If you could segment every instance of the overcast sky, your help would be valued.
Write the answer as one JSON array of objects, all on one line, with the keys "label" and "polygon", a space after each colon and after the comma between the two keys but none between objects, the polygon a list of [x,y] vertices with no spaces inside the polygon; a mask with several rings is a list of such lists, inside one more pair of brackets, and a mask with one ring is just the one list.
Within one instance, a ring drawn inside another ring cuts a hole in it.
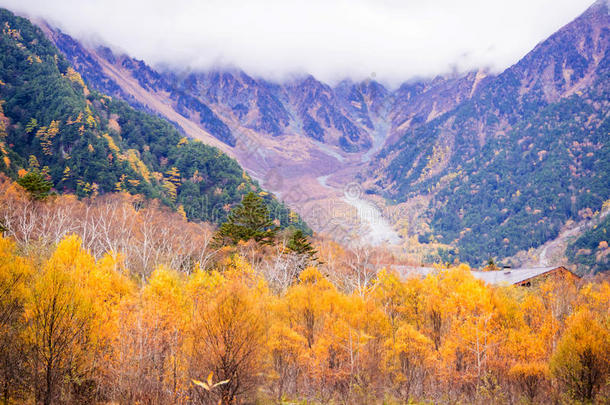
[{"label": "overcast sky", "polygon": [[432,76],[453,71],[487,67],[497,71],[505,68],[516,62],[539,42],[576,17],[592,4],[592,0],[280,0],[0,0],[0,4],[14,11],[45,18],[71,35],[91,43],[104,43],[155,66],[166,65],[181,68],[205,69],[225,65],[239,67],[251,74],[279,80],[296,73],[309,73],[329,83],[348,76],[357,80],[373,76],[386,83],[393,84],[418,76]]}]

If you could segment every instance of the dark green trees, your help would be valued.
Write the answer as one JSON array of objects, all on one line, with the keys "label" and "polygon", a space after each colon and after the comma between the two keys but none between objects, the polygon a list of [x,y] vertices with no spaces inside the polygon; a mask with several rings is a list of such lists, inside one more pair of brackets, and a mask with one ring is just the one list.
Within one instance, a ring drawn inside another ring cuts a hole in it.
[{"label": "dark green trees", "polygon": [[231,211],[226,222],[222,224],[214,238],[214,242],[217,246],[234,245],[241,241],[255,240],[256,242],[264,244],[271,244],[276,236],[277,229],[269,215],[269,211],[261,197],[254,193],[250,192],[244,196],[242,202]]},{"label": "dark green trees", "polygon": [[52,183],[45,178],[44,174],[37,170],[32,170],[17,180],[18,184],[22,186],[30,195],[34,200],[38,200],[40,201],[46,199],[48,196],[52,187]]},{"label": "dark green trees", "polygon": [[316,260],[316,255],[317,253],[315,249],[308,240],[307,236],[298,228],[292,235],[288,241],[286,246],[288,250],[299,255],[307,256],[311,260]]}]

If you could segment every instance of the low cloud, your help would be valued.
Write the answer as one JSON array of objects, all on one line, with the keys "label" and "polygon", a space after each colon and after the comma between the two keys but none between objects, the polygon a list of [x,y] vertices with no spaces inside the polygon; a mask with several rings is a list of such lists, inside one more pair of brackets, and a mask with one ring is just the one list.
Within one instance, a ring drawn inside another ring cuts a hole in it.
[{"label": "low cloud", "polygon": [[310,73],[324,81],[333,82],[347,77],[358,80],[374,75],[378,79],[392,85],[416,77],[429,77],[450,72],[484,68],[499,71],[516,62],[539,42],[576,17],[591,4],[591,0],[310,0],[177,0],[171,1],[149,0],[1,0],[0,4],[16,12],[45,19],[78,39],[110,46],[153,65],[182,69],[207,69],[224,66],[238,67],[253,75],[275,80],[282,80],[295,74]]}]

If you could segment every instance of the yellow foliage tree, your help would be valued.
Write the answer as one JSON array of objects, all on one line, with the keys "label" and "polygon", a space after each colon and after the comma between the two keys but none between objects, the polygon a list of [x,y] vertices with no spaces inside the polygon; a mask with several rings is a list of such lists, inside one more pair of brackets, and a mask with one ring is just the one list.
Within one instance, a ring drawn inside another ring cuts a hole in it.
[{"label": "yellow foliage tree", "polygon": [[417,388],[421,394],[427,376],[434,364],[434,345],[431,339],[430,339],[417,330],[414,326],[408,323],[402,323],[398,329],[394,338],[387,340],[385,358],[386,369],[392,379],[397,391],[406,402]]},{"label": "yellow foliage tree", "polygon": [[25,325],[23,309],[27,293],[27,286],[32,276],[33,270],[30,262],[16,255],[14,242],[7,238],[0,236],[0,392],[4,403],[9,403],[10,398],[17,396],[21,388],[25,388],[20,385],[24,371],[23,367],[25,348],[21,339],[21,334]]},{"label": "yellow foliage tree", "polygon": [[267,321],[265,299],[260,290],[248,287],[238,280],[230,280],[207,301],[198,303],[194,310],[194,317],[191,330],[192,350],[190,369],[191,377],[198,380],[204,379],[211,371],[219,379],[227,382],[219,386],[217,390],[203,391],[199,390],[194,392],[202,400],[213,398],[223,405],[236,404],[240,399],[250,397],[260,383],[265,364],[264,360],[266,352],[265,340]]},{"label": "yellow foliage tree", "polygon": [[26,304],[27,334],[27,341],[33,352],[31,366],[37,401],[49,405],[61,399],[66,401],[73,396],[72,388],[76,385],[85,386],[92,372],[92,354],[90,350],[95,343],[94,332],[93,299],[88,295],[91,291],[87,288],[87,275],[95,266],[94,259],[82,249],[80,239],[75,236],[69,236],[62,241],[48,261],[44,265],[43,269],[35,278]]},{"label": "yellow foliage tree", "polygon": [[552,373],[567,390],[574,399],[585,402],[589,402],[593,400],[597,392],[610,376],[610,332],[608,325],[596,319],[588,309],[583,309],[570,316],[567,322],[567,328],[563,335],[551,360],[550,367]]}]

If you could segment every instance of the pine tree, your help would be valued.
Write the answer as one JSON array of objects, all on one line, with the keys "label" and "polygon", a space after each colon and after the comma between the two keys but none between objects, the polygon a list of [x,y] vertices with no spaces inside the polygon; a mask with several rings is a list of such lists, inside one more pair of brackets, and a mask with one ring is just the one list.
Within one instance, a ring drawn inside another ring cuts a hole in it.
[{"label": "pine tree", "polygon": [[308,256],[311,260],[315,260],[317,252],[313,246],[312,246],[307,237],[302,231],[303,230],[297,229],[292,235],[287,244],[287,249],[290,251],[300,255],[304,255]]},{"label": "pine tree", "polygon": [[244,196],[242,202],[229,213],[227,221],[223,223],[215,236],[214,242],[217,246],[234,245],[241,241],[255,240],[256,242],[264,244],[271,244],[275,237],[277,230],[269,216],[269,211],[261,197],[252,192]]},{"label": "pine tree", "polygon": [[500,270],[500,269],[497,265],[492,257],[490,257],[487,262],[486,266],[483,269],[483,271],[493,271]]},{"label": "pine tree", "polygon": [[52,187],[52,183],[46,179],[44,174],[38,170],[34,169],[29,172],[22,177],[17,180],[17,183],[23,187],[30,195],[34,200],[38,200],[40,201],[46,199],[49,195],[50,191]]}]

